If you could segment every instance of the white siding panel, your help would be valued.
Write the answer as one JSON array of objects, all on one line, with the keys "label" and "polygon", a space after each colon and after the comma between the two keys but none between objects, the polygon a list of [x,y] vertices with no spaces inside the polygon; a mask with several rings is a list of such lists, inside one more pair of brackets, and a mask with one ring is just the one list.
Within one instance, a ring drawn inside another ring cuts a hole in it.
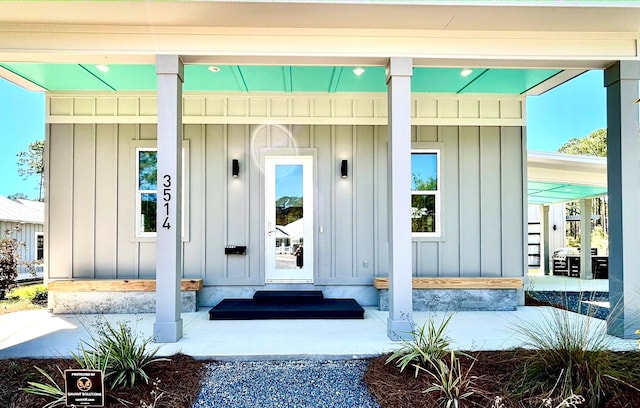
[{"label": "white siding panel", "polygon": [[74,137],[73,160],[74,167],[73,176],[73,258],[74,278],[95,278],[94,266],[95,254],[95,180],[95,125],[74,125]]},{"label": "white siding panel", "polygon": [[444,143],[444,151],[441,158],[441,185],[442,189],[441,196],[441,223],[443,234],[443,241],[440,247],[440,260],[442,269],[437,275],[452,277],[459,276],[461,272],[460,267],[461,258],[460,253],[461,248],[460,235],[462,217],[458,214],[463,203],[460,197],[462,193],[458,187],[461,178],[459,157],[460,139],[458,127],[438,127],[439,139]]},{"label": "white siding panel", "polygon": [[116,278],[117,246],[118,180],[117,168],[118,164],[118,148],[117,125],[96,125],[96,154],[95,177],[96,182],[95,199],[95,278],[109,279]]},{"label": "white siding panel", "polygon": [[383,276],[388,274],[389,268],[389,261],[388,252],[389,248],[388,239],[388,212],[387,199],[388,195],[387,168],[386,164],[388,159],[388,130],[386,126],[377,126],[375,129],[375,147],[374,154],[375,174],[373,187],[375,200],[374,205],[375,220],[374,223],[374,230],[376,253],[376,261],[375,276]]},{"label": "white siding panel", "polygon": [[372,280],[375,263],[374,258],[374,204],[375,199],[373,187],[374,181],[374,128],[370,126],[360,126],[355,128],[355,144],[356,154],[352,165],[349,170],[351,174],[346,178],[353,180],[355,191],[355,206],[353,212],[355,220],[355,234],[352,238],[355,244],[354,260],[355,264],[355,278]]},{"label": "white siding panel", "polygon": [[332,248],[334,227],[332,221],[333,196],[334,192],[332,187],[341,181],[336,177],[337,169],[337,159],[334,159],[332,151],[332,128],[329,126],[317,126],[313,128],[313,139],[317,148],[318,153],[316,165],[316,177],[318,189],[318,193],[316,199],[317,204],[316,209],[318,224],[317,229],[318,233],[316,242],[317,252],[317,259],[316,283],[326,283],[331,282],[333,270]]},{"label": "white siding panel", "polygon": [[440,242],[418,241],[417,243],[417,252],[415,262],[417,262],[418,276],[439,276],[439,267],[440,263],[439,256],[439,250]]},{"label": "white siding panel", "polygon": [[[246,217],[251,217],[248,224],[247,252],[248,262],[247,267],[253,283],[260,284],[264,282],[265,259],[263,255],[265,246],[266,232],[264,214],[264,172],[261,154],[262,149],[269,147],[270,133],[269,127],[263,125],[251,126],[245,125],[241,127],[247,133],[248,141],[245,158],[246,164],[245,170],[249,178],[245,182],[248,187],[246,193],[247,207],[250,212]],[[244,284],[240,280],[237,284]]]},{"label": "white siding panel", "polygon": [[502,200],[505,204],[502,208],[502,236],[511,238],[502,240],[502,275],[518,277],[522,275],[523,266],[525,262],[524,243],[524,213],[527,204],[523,202],[524,191],[523,184],[523,158],[521,153],[523,149],[523,140],[521,127],[504,127],[502,131],[501,145],[502,181]]},{"label": "white siding panel", "polygon": [[48,268],[49,277],[55,279],[73,278],[73,254],[72,250],[73,230],[73,220],[72,216],[73,202],[73,125],[57,125],[50,128],[49,151],[52,158],[49,162],[49,192],[48,190],[49,214],[48,221],[49,225],[48,250],[49,263]]},{"label": "white siding panel", "polygon": [[480,131],[480,185],[481,191],[480,214],[480,244],[481,256],[480,275],[490,277],[501,276],[501,237],[502,223],[501,181],[500,128],[494,127],[482,127]]},{"label": "white siding panel", "polygon": [[206,125],[206,137],[204,142],[205,156],[206,163],[204,185],[200,187],[204,190],[205,196],[205,247],[205,274],[204,278],[205,284],[214,284],[219,282],[223,279],[226,272],[226,264],[224,256],[225,236],[225,208],[226,192],[219,189],[226,180],[227,170],[225,150],[226,128],[221,125]]},{"label": "white siding panel", "polygon": [[117,278],[138,278],[138,244],[134,241],[135,231],[135,166],[135,151],[132,146],[132,141],[137,139],[138,131],[138,125],[118,125],[118,204],[118,225],[117,229],[118,235],[117,243],[118,247],[117,258]]},{"label": "white siding panel", "polygon": [[[244,158],[246,126],[229,126],[227,134],[227,142],[228,158],[224,160],[228,170],[231,165],[231,160],[237,158],[242,165],[240,174],[238,178],[233,178],[228,171],[228,176],[216,190],[220,191],[228,187],[226,208],[227,212],[227,240],[223,245],[247,245],[247,230],[248,226],[247,195],[248,182],[246,168],[247,162]],[[247,257],[240,255],[226,255],[227,278],[240,279],[249,278],[251,274],[247,267]],[[224,253],[224,246],[218,249],[219,253]],[[254,208],[256,212],[261,210]]]},{"label": "white siding panel", "polygon": [[153,242],[140,242],[137,246],[139,251],[138,258],[138,278],[143,278],[147,279],[155,277],[156,265],[156,245],[155,241]]},{"label": "white siding panel", "polygon": [[[190,216],[185,218],[184,222],[189,223],[189,234],[188,241],[183,244],[183,276],[186,278],[202,278],[204,266],[203,255],[205,253],[204,240],[204,223],[206,216],[204,209],[205,205],[205,189],[201,187],[205,185],[204,177],[203,146],[205,125],[185,125],[183,135],[185,140],[189,140],[189,168],[185,169],[188,173],[188,179],[190,184],[188,189],[190,196],[187,202],[183,201],[183,205],[190,205],[188,213]],[[186,186],[182,186],[184,191]]]},{"label": "white siding panel", "polygon": [[312,147],[311,132],[311,126],[307,125],[290,125],[292,147],[299,148],[307,148]]},{"label": "white siding panel", "polygon": [[460,131],[459,170],[460,177],[458,185],[461,205],[459,214],[460,220],[460,276],[478,276],[480,271],[480,242],[481,238],[480,211],[480,165],[479,161],[480,149],[480,142],[479,127],[461,127]]},{"label": "white siding panel", "polygon": [[[353,254],[355,246],[353,237],[354,235],[353,212],[354,178],[350,177],[343,179],[340,176],[339,171],[336,170],[335,184],[334,217],[334,229],[335,233],[334,238],[335,270],[334,276],[339,279],[347,277],[352,277],[354,264]],[[338,166],[341,160],[347,159],[352,170],[354,161],[353,152],[353,136],[354,128],[351,126],[335,126],[335,166]]]}]

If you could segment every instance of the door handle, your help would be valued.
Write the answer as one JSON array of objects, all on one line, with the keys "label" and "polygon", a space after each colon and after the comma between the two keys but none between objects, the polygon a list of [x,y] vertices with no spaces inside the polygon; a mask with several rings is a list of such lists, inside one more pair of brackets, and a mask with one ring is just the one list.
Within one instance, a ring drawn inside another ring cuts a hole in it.
[{"label": "door handle", "polygon": [[267,229],[267,233],[270,237],[272,234],[272,233],[276,232],[276,230],[272,230],[272,223],[270,222],[268,222]]}]

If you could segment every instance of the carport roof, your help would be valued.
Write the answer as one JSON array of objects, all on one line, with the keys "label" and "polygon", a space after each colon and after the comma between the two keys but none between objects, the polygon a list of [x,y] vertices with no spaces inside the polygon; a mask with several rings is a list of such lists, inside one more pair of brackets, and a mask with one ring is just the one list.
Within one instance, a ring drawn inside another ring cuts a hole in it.
[{"label": "carport roof", "polygon": [[555,153],[537,152],[529,151],[528,156],[528,203],[545,205],[602,196],[607,194],[607,159],[602,157],[580,156]]}]

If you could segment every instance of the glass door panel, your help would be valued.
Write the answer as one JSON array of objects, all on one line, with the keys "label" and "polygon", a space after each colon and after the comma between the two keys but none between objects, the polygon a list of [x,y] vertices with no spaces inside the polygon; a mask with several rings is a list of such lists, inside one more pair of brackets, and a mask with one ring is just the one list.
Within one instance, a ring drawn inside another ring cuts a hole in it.
[{"label": "glass door panel", "polygon": [[312,282],[313,276],[313,207],[312,156],[266,156],[265,161],[265,192],[266,246],[265,250],[266,258],[266,282]]}]

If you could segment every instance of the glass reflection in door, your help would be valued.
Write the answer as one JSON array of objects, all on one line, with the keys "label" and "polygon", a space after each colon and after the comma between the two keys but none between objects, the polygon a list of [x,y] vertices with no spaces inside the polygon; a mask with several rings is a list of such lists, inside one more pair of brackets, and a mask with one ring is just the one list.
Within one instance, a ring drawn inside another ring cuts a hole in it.
[{"label": "glass reflection in door", "polygon": [[301,269],[304,264],[304,233],[303,180],[303,166],[299,164],[284,165],[278,164],[275,168],[275,220],[276,224],[275,235],[276,269]]}]

